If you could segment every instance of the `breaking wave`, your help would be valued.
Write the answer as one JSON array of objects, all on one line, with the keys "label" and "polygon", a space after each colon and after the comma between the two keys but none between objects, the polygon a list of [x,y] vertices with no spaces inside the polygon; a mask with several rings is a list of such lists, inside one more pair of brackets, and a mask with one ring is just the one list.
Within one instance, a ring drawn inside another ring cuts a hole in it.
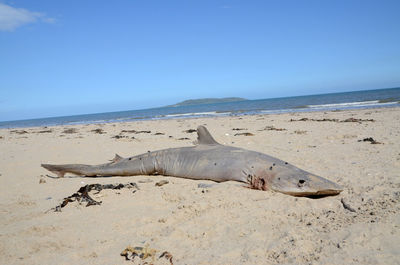
[{"label": "breaking wave", "polygon": [[374,100],[372,101],[352,102],[341,103],[329,104],[308,105],[304,106],[307,108],[316,109],[323,109],[342,108],[354,108],[358,107],[377,106],[390,105],[394,104],[398,104],[399,103],[394,101],[392,102],[382,102],[378,100]]}]

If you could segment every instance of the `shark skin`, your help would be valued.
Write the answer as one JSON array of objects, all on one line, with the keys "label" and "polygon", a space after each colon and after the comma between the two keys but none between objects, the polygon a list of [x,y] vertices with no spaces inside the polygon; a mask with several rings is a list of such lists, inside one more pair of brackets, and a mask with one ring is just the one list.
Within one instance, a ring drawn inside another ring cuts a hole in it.
[{"label": "shark skin", "polygon": [[341,186],[324,178],[303,170],[277,158],[259,152],[218,144],[204,126],[199,126],[197,130],[198,136],[198,145],[189,147],[173,148],[150,152],[127,158],[123,158],[117,155],[110,163],[97,165],[69,164],[60,165],[42,164],[43,167],[62,178],[66,172],[81,176],[124,176],[147,175],[160,175],[199,180],[210,180],[218,182],[229,181],[236,181],[246,183],[250,188],[262,190],[269,190],[295,196],[319,197],[339,194],[343,190]]}]

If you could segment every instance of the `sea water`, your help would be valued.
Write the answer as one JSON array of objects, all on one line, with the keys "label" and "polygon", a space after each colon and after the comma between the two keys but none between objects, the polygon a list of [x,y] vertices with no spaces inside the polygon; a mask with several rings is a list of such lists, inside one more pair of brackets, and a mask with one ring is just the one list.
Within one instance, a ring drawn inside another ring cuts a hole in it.
[{"label": "sea water", "polygon": [[137,110],[80,115],[57,117],[14,121],[0,122],[0,128],[30,127],[37,126],[69,125],[80,124],[118,122],[141,120],[170,119],[182,118],[201,117],[230,116],[258,114],[269,114],[295,112],[324,111],[367,108],[390,107],[400,107],[400,88],[392,88],[390,89],[384,89],[325,94],[302,96],[241,101],[173,107],[165,107]]}]

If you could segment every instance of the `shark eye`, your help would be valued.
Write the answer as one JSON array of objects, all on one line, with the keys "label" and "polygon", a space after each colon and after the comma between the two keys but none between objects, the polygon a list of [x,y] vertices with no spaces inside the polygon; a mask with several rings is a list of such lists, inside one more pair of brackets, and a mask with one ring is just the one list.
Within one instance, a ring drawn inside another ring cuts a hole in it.
[{"label": "shark eye", "polygon": [[302,187],[306,181],[302,179],[301,178],[298,182],[298,187]]}]

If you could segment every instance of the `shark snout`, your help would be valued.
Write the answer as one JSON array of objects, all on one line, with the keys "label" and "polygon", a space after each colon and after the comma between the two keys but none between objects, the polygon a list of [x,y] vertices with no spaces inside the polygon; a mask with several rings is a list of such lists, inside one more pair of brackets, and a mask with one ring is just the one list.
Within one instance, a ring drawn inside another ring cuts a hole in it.
[{"label": "shark snout", "polygon": [[290,174],[282,175],[275,177],[272,183],[271,188],[276,191],[287,194],[295,196],[322,196],[337,195],[344,189],[339,185],[329,180],[313,174],[306,172],[301,172],[303,173],[295,172],[298,174]]},{"label": "shark snout", "polygon": [[334,195],[339,194],[342,190],[343,192],[343,187],[329,180],[316,175],[309,175],[308,178],[309,184],[307,189],[314,194],[311,195]]}]

